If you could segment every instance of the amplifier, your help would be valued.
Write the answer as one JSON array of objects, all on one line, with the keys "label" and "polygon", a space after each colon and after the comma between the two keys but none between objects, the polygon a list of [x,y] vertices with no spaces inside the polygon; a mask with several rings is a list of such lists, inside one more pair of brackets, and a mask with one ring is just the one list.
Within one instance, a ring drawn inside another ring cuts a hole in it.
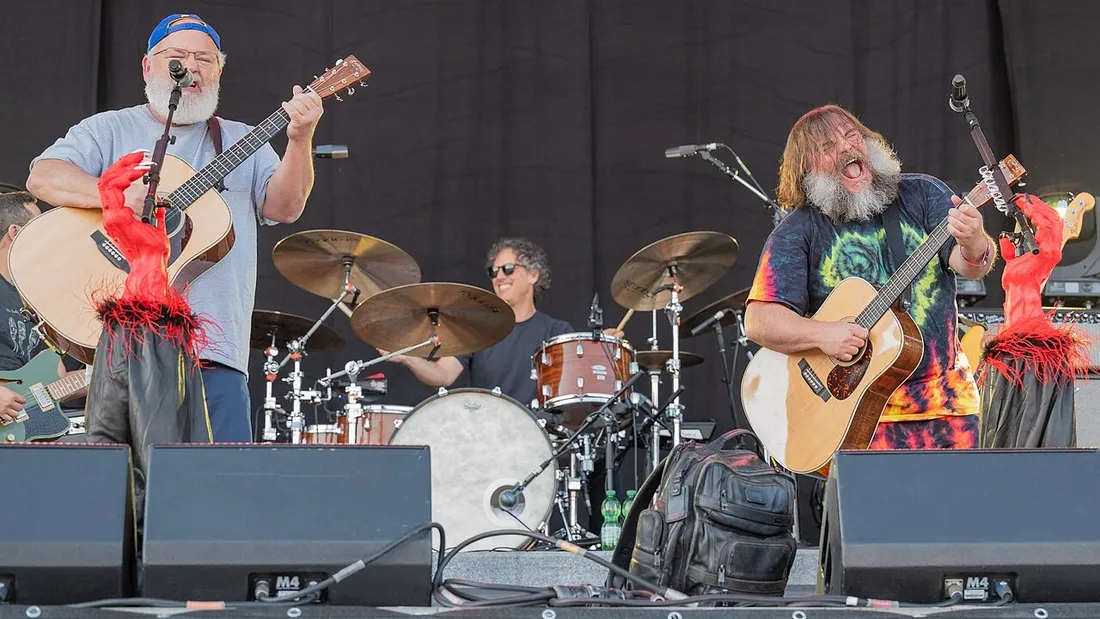
[{"label": "amplifier", "polygon": [[[1069,323],[1078,327],[1088,335],[1092,341],[1089,349],[1090,357],[1090,371],[1096,372],[1100,371],[1100,310],[1082,309],[1060,309],[1055,312],[1051,322],[1056,326]],[[1003,308],[968,308],[959,312],[960,317],[982,324],[987,330],[987,336],[995,335],[1004,324]],[[1044,308],[1050,311],[1056,308]]]}]

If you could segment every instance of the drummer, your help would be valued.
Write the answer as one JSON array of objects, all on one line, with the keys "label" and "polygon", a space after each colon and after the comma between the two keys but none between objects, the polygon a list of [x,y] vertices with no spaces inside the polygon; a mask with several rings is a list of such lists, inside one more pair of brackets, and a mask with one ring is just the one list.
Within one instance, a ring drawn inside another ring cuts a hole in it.
[{"label": "drummer", "polygon": [[[536,309],[535,301],[551,288],[551,273],[546,252],[534,242],[524,238],[505,238],[496,242],[487,253],[486,269],[495,293],[511,307],[515,315],[516,325],[503,340],[484,350],[456,357],[444,357],[434,361],[401,355],[390,359],[409,368],[417,379],[432,388],[449,387],[465,370],[469,371],[471,387],[489,389],[499,387],[502,392],[528,407],[537,396],[536,382],[531,378],[531,357],[543,342],[561,334],[575,332],[568,322],[556,319]],[[622,338],[622,330],[606,329],[605,334]]]}]

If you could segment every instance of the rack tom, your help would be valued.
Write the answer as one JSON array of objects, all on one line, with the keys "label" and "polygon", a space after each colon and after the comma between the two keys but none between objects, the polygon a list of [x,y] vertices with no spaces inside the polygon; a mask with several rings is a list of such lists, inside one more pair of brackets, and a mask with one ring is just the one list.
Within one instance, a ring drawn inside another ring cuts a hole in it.
[{"label": "rack tom", "polygon": [[616,393],[630,376],[635,353],[628,342],[602,333],[580,332],[559,335],[544,342],[539,350],[532,358],[532,376],[537,382],[538,405],[544,410],[562,413],[562,425],[571,429],[577,429],[589,414],[603,405]]}]

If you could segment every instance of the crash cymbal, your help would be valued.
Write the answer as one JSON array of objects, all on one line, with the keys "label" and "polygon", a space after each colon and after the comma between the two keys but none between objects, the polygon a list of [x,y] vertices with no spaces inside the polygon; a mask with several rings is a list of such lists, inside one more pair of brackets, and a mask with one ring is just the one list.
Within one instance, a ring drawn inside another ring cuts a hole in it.
[{"label": "crash cymbal", "polygon": [[[435,357],[453,356],[472,353],[489,347],[503,339],[515,326],[515,315],[510,306],[492,292],[464,284],[431,282],[399,286],[378,293],[359,304],[350,318],[352,329],[363,341],[377,348],[392,352],[427,340],[431,331],[431,313],[437,313],[436,333],[441,340],[441,346]],[[432,351],[429,345],[408,353],[410,357],[426,357]]]},{"label": "crash cymbal", "polygon": [[[635,360],[640,368],[650,371],[663,371],[667,360],[672,358],[672,350],[643,350],[636,352]],[[680,350],[680,356],[681,368],[686,368],[701,364],[705,360],[702,356],[697,354]]]},{"label": "crash cymbal", "polygon": [[748,299],[750,288],[744,288],[706,306],[681,322],[680,333],[681,338],[692,337],[691,331],[697,326],[713,316],[721,310],[729,310],[719,321],[723,327],[730,325],[735,319],[735,311],[744,310]]},{"label": "crash cymbal", "polygon": [[[316,321],[293,314],[264,310],[254,310],[252,314],[251,327],[250,348],[262,350],[271,345],[273,335],[277,347],[285,350],[286,343],[305,335]],[[335,330],[321,323],[306,343],[305,350],[312,352],[318,352],[338,350],[344,346],[344,340]]]},{"label": "crash cymbal", "polygon": [[710,231],[700,231],[675,235],[652,243],[636,253],[621,266],[614,276],[611,287],[613,299],[623,307],[640,311],[664,308],[671,298],[671,291],[664,288],[676,280],[682,287],[678,298],[682,302],[701,292],[720,279],[734,264],[738,251],[737,241],[728,235]]},{"label": "crash cymbal", "polygon": [[420,268],[408,254],[394,245],[383,240],[358,233],[340,230],[319,229],[295,233],[279,241],[271,252],[274,265],[285,278],[295,285],[313,294],[332,299],[341,294],[344,279],[345,259],[351,262],[350,282],[360,291],[359,299],[363,300],[385,289],[419,282],[422,278]]}]

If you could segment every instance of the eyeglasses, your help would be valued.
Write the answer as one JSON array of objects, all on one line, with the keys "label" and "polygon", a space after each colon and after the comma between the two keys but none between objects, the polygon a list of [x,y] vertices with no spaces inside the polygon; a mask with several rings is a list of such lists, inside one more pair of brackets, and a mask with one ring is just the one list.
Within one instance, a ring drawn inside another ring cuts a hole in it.
[{"label": "eyeglasses", "polygon": [[167,59],[174,60],[184,61],[192,54],[200,65],[211,66],[217,63],[219,59],[218,55],[214,52],[208,51],[191,51],[179,48],[174,48],[170,47],[155,53],[154,56],[164,54]]},{"label": "eyeglasses", "polygon": [[511,276],[514,272],[516,267],[522,267],[522,264],[511,263],[507,263],[499,266],[492,266],[487,268],[487,272],[491,280],[494,279],[500,271],[503,271],[506,276]]}]

